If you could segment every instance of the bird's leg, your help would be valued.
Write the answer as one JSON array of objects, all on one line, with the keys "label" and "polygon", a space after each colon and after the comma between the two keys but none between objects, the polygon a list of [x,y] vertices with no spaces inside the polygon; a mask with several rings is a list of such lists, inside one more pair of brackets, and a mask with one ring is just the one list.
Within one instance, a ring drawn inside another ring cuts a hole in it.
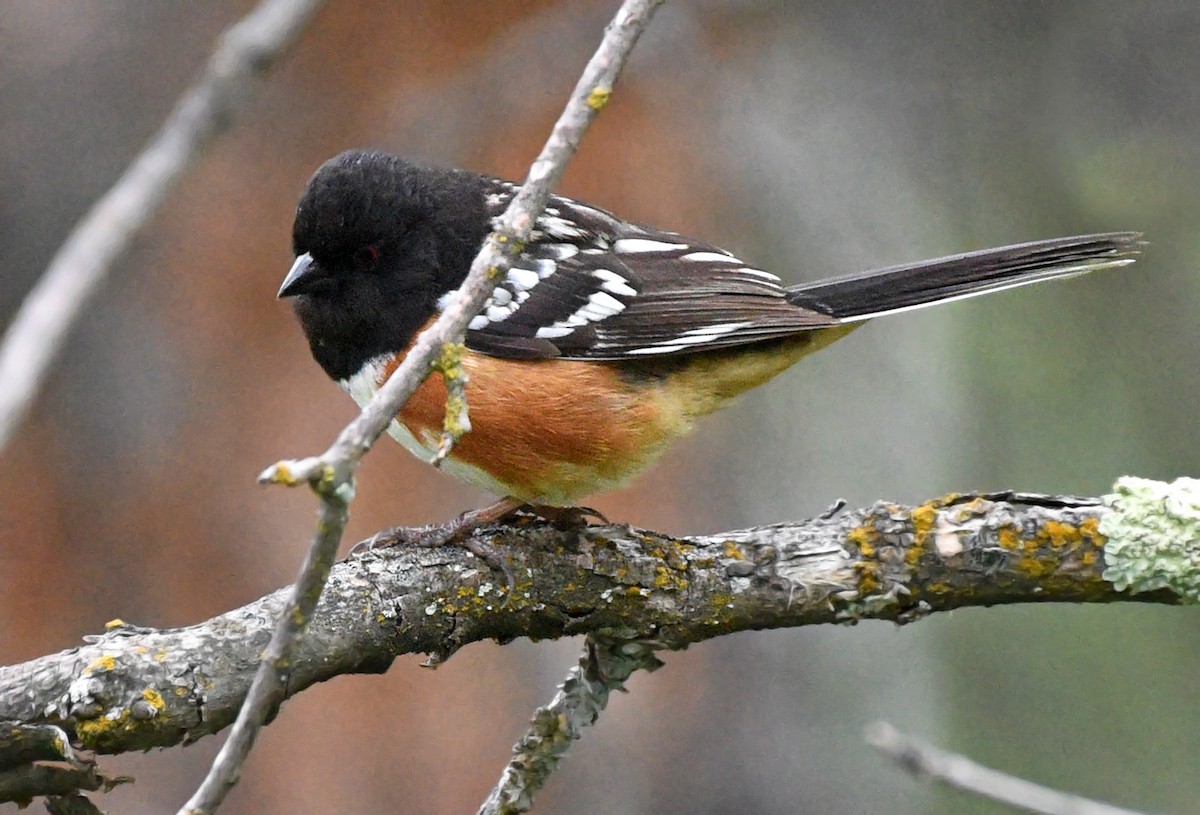
[{"label": "bird's leg", "polygon": [[395,527],[380,532],[368,539],[358,543],[350,551],[351,556],[375,549],[401,545],[435,548],[443,545],[458,544],[494,567],[499,557],[496,549],[475,539],[472,533],[482,526],[499,521],[513,514],[522,506],[522,502],[513,498],[504,498],[491,505],[466,512],[449,522],[421,527]]},{"label": "bird's leg", "polygon": [[596,510],[586,507],[565,507],[527,503],[512,497],[506,497],[490,505],[466,512],[446,523],[421,527],[396,527],[382,531],[352,547],[349,555],[354,556],[374,549],[402,545],[430,548],[454,544],[461,546],[491,567],[504,573],[511,593],[515,585],[515,577],[508,562],[497,547],[472,534],[479,528],[517,515],[530,515],[544,520],[561,529],[579,529],[587,526],[589,517],[604,523],[608,520]]}]

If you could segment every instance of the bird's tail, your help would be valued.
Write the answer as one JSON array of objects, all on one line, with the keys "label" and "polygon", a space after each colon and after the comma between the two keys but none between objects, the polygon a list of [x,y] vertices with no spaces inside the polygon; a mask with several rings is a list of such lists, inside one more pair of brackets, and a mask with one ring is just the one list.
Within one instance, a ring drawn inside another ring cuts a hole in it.
[{"label": "bird's tail", "polygon": [[1124,265],[1134,262],[1143,244],[1138,232],[1118,232],[1044,240],[972,252],[871,271],[855,275],[798,285],[788,290],[789,300],[800,306],[833,316],[844,322],[853,322],[1058,278],[1072,277],[1104,268]]}]

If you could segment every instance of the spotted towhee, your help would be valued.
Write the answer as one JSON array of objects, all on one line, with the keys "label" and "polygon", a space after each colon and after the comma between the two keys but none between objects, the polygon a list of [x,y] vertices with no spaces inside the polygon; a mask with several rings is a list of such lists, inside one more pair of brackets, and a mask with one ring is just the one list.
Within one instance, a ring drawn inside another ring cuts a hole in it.
[{"label": "spotted towhee", "polygon": [[[569,505],[589,493],[618,486],[645,467],[704,416],[874,317],[1133,262],[1140,235],[1127,232],[1060,238],[978,251],[791,287],[718,247],[670,232],[627,222],[600,208],[553,195],[527,246],[465,334],[467,395],[472,431],[458,442],[444,468],[464,480],[518,503]],[[361,405],[368,401],[460,285],[492,225],[519,187],[515,184],[464,170],[427,168],[386,153],[350,151],[330,159],[311,178],[297,208],[293,237],[296,258],[278,293],[293,303],[316,361]],[[414,454],[428,459],[439,444],[446,392],[439,377],[431,377],[399,413],[389,432]]]}]

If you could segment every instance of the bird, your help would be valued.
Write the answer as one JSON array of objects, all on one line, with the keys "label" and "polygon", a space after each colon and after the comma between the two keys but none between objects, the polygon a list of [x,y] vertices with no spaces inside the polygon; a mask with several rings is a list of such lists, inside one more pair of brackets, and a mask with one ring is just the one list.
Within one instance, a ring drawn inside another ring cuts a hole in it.
[{"label": "bird", "polygon": [[[572,508],[590,494],[623,486],[706,416],[873,318],[1134,262],[1141,249],[1140,233],[1126,231],[1039,240],[792,285],[722,248],[669,231],[624,220],[603,208],[553,194],[523,249],[465,333],[466,398],[471,426],[442,464],[443,470],[501,498],[494,505],[462,516],[460,529],[504,517],[520,507]],[[277,294],[290,299],[315,361],[361,406],[367,403],[410,351],[416,337],[450,303],[497,218],[520,188],[515,183],[466,170],[428,166],[383,151],[349,150],[326,161],[310,178],[297,205],[292,238],[295,258]],[[388,432],[413,454],[429,461],[440,444],[447,392],[440,377],[429,377],[399,411]]]}]

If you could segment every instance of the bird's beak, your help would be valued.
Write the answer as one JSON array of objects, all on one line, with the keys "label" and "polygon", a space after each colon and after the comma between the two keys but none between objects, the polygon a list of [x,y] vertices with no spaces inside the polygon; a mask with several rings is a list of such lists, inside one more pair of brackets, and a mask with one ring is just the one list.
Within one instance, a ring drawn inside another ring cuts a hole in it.
[{"label": "bird's beak", "polygon": [[296,257],[277,294],[277,298],[285,298],[295,296],[303,293],[310,288],[310,283],[314,281],[320,271],[319,267],[315,265],[311,254],[305,253]]}]

